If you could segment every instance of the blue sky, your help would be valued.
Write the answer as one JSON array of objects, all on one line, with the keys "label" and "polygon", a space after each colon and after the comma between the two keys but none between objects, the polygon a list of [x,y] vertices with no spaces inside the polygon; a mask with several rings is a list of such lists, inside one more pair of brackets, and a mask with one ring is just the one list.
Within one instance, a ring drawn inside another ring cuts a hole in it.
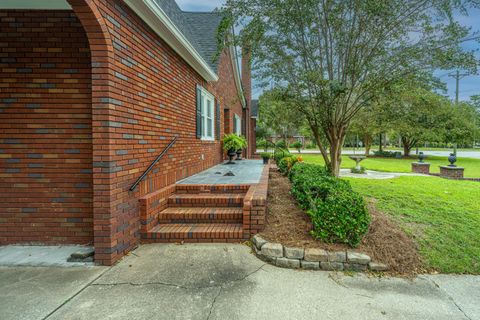
[{"label": "blue sky", "polygon": [[[211,11],[217,7],[221,6],[224,2],[224,0],[176,0],[182,10],[189,11]],[[480,94],[480,76],[478,75],[464,77],[460,82],[460,100],[468,100],[469,97],[474,94]],[[480,30],[480,10],[476,10],[469,12],[468,16],[459,16],[459,21],[464,25],[471,27],[473,32],[474,31]],[[437,70],[436,75],[440,77],[442,81],[447,83],[448,91],[448,95],[453,99],[455,96],[455,80],[447,75],[454,70]],[[467,49],[472,50],[476,50],[480,49],[480,45],[478,41],[471,41],[462,45]],[[254,96],[256,96],[260,93],[260,90],[254,88]],[[480,53],[477,52],[477,56],[480,60]]]}]

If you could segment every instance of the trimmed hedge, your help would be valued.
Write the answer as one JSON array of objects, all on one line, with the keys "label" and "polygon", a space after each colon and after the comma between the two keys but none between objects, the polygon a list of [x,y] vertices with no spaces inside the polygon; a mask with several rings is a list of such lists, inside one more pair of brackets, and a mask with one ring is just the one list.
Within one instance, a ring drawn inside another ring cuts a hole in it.
[{"label": "trimmed hedge", "polygon": [[306,210],[312,221],[313,225],[312,235],[316,238],[326,242],[345,243],[353,247],[358,245],[368,229],[370,221],[370,217],[363,197],[354,191],[348,181],[342,180],[332,176],[328,172],[326,168],[318,165],[301,163],[296,163],[290,170],[289,177],[292,183],[292,194],[296,199],[302,208]]}]

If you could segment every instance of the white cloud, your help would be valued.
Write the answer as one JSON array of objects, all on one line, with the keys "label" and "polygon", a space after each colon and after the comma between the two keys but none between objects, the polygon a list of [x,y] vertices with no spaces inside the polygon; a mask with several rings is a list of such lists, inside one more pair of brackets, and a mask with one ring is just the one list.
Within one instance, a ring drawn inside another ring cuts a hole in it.
[{"label": "white cloud", "polygon": [[177,3],[183,11],[211,11],[218,7],[221,7],[225,1],[226,0],[176,0]]}]

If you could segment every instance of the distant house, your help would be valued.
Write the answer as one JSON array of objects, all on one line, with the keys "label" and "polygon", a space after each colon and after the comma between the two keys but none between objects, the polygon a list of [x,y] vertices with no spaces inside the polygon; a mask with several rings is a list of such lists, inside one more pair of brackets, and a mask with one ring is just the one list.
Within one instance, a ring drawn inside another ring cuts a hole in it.
[{"label": "distant house", "polygon": [[[96,261],[109,266],[138,244],[140,237],[139,198],[152,192],[221,162],[224,156],[220,142],[224,134],[234,132],[245,135],[251,143],[245,157],[253,156],[255,119],[251,119],[251,74],[248,53],[243,55],[242,73],[238,66],[234,47],[225,48],[217,57],[217,29],[222,17],[217,13],[182,12],[173,0],[2,0],[0,4],[0,89],[0,243],[81,244],[95,243]],[[132,185],[172,141],[173,146],[147,176],[130,192]]]}]

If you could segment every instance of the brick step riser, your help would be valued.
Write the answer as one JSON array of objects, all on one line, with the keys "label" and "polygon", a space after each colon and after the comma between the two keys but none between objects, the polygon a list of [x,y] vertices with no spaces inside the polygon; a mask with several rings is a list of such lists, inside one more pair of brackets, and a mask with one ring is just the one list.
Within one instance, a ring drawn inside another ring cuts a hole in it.
[{"label": "brick step riser", "polygon": [[142,243],[146,244],[151,243],[176,243],[180,242],[189,243],[239,243],[245,241],[245,239],[208,239],[204,238],[200,239],[162,239],[146,238],[142,238]]},{"label": "brick step riser", "polygon": [[204,193],[213,194],[244,194],[247,192],[244,190],[194,190],[196,191],[188,190],[178,190],[174,193],[183,195],[186,194],[193,194],[191,195],[200,194],[206,194]]},{"label": "brick step riser", "polygon": [[243,207],[243,200],[241,199],[229,200],[228,202],[220,200],[214,199],[208,199],[204,200],[198,199],[169,199],[168,204],[169,207]]},{"label": "brick step riser", "polygon": [[220,186],[216,185],[210,186],[203,186],[181,185],[176,185],[176,194],[197,194],[201,193],[224,194],[226,193],[231,194],[245,194],[248,190],[250,186]]},{"label": "brick step riser", "polygon": [[216,232],[197,234],[184,234],[176,232],[168,233],[161,233],[149,232],[143,236],[144,239],[159,240],[181,241],[184,240],[196,240],[200,241],[203,239],[209,239],[213,240],[216,239],[220,239],[225,241],[233,239],[238,239],[239,241],[243,239],[243,232],[236,232],[222,233]]},{"label": "brick step riser", "polygon": [[216,217],[212,218],[206,217],[159,217],[159,224],[192,223],[219,223],[236,224],[240,224],[243,222],[243,218],[240,214],[240,216],[231,218],[229,217]]}]

